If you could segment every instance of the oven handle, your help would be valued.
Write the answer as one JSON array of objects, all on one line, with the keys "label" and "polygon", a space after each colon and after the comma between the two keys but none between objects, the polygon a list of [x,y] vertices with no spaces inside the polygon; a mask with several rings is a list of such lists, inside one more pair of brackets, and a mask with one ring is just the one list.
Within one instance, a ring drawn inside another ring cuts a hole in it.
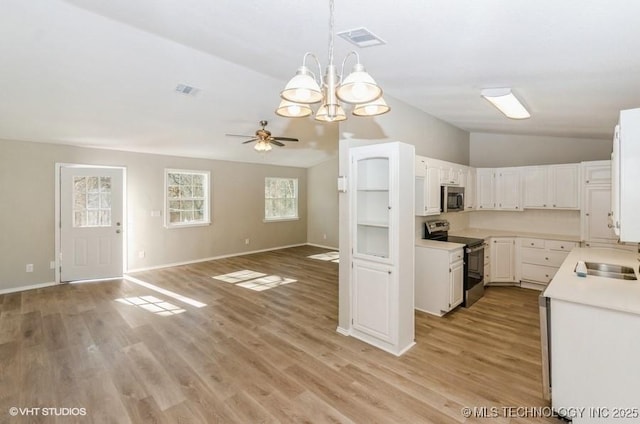
[{"label": "oven handle", "polygon": [[466,253],[474,253],[484,249],[487,245],[483,243],[483,244],[477,247],[472,248],[474,249],[468,248],[466,248]]}]

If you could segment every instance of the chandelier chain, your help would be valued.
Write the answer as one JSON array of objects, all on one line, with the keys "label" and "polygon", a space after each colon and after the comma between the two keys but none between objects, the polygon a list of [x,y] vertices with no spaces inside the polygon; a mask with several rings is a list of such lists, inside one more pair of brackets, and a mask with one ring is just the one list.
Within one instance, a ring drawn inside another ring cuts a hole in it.
[{"label": "chandelier chain", "polygon": [[334,0],[329,0],[330,9],[330,13],[329,26],[330,30],[329,37],[329,52],[328,50],[329,58],[329,65],[333,65],[334,47]]}]

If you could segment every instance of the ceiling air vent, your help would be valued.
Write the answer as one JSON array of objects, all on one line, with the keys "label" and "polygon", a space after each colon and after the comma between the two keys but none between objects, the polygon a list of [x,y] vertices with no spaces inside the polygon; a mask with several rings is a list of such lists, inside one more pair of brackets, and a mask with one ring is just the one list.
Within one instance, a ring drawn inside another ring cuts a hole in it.
[{"label": "ceiling air vent", "polygon": [[195,87],[184,84],[178,84],[176,87],[175,91],[182,94],[194,96],[200,90],[196,88]]},{"label": "ceiling air vent", "polygon": [[362,26],[361,28],[357,28],[340,32],[337,35],[349,42],[361,48],[374,46],[386,44],[386,42]]}]

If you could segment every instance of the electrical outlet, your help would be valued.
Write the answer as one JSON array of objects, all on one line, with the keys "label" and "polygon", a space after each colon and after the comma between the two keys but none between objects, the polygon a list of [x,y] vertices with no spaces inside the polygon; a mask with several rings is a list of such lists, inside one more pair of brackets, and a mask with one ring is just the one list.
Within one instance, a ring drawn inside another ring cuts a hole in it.
[{"label": "electrical outlet", "polygon": [[142,250],[138,252],[138,258],[142,259],[145,258],[146,254],[147,253],[143,250]]},{"label": "electrical outlet", "polygon": [[324,235],[323,233],[323,239],[326,240],[327,238],[326,232]]},{"label": "electrical outlet", "polygon": [[34,270],[34,265],[32,264],[27,264],[26,267],[26,272],[33,272]]},{"label": "electrical outlet", "polygon": [[245,240],[245,245],[249,245],[250,244],[250,240],[251,239],[247,238]]}]

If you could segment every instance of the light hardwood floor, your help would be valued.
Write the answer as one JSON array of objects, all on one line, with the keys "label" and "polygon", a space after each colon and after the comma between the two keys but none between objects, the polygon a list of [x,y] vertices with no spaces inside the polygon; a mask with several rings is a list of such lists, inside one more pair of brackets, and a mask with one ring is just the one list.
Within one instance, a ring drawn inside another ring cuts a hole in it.
[{"label": "light hardwood floor", "polygon": [[[447,423],[503,423],[560,422],[549,418],[506,417],[501,407],[538,407],[546,405],[541,398],[539,334],[537,300],[538,292],[516,288],[491,288],[471,309],[458,309],[441,319],[416,312],[416,346],[399,358],[337,333],[337,264],[306,258],[325,249],[307,246],[135,274],[136,278],[206,304],[198,308],[126,280],[66,285],[0,296],[0,423],[106,423],[260,423],[264,422]],[[242,269],[294,278],[296,282],[259,292],[210,278]],[[86,416],[9,416],[11,407],[86,408]],[[127,298],[135,302],[156,301],[147,295],[169,303],[159,305],[160,312],[180,307],[184,312],[167,317],[115,299]],[[499,407],[496,419],[464,418],[462,407]]]}]

